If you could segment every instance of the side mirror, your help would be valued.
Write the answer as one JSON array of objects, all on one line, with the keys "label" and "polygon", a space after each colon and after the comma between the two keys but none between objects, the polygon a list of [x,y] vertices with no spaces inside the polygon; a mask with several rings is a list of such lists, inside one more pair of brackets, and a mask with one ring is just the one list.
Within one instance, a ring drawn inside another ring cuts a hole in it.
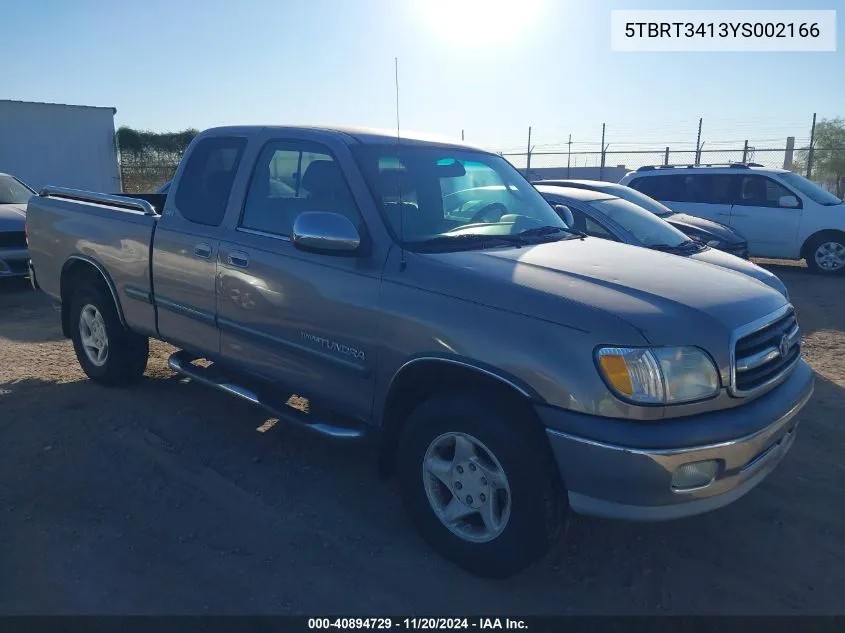
[{"label": "side mirror", "polygon": [[563,220],[567,227],[572,228],[574,227],[574,217],[571,209],[565,205],[557,204],[559,205],[554,205],[554,209],[560,217]]},{"label": "side mirror", "polygon": [[799,208],[800,204],[799,200],[795,196],[791,195],[788,195],[779,197],[779,206],[785,208]]},{"label": "side mirror", "polygon": [[351,255],[360,247],[361,239],[358,230],[346,216],[337,213],[323,212],[303,212],[295,220],[291,236],[291,240],[295,247],[301,250],[330,255]]}]

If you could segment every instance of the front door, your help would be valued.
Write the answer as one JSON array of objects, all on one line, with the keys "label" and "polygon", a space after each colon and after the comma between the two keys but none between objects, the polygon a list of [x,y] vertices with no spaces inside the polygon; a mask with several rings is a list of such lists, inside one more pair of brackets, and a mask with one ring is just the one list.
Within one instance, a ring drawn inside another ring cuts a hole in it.
[{"label": "front door", "polygon": [[157,309],[159,333],[163,339],[199,355],[215,356],[219,350],[219,334],[216,323],[216,288],[215,281],[221,226],[234,180],[247,140],[240,137],[209,137],[198,142],[190,153],[176,186],[169,195],[155,233],[152,264],[155,302]]},{"label": "front door", "polygon": [[220,245],[218,279],[218,322],[221,333],[221,353],[224,358],[250,372],[295,390],[300,395],[343,404],[343,412],[366,417],[371,412],[373,375],[378,337],[372,314],[380,293],[381,264],[374,255],[342,256],[308,253],[295,248],[289,237],[297,215],[305,211],[326,211],[344,214],[364,233],[363,221],[335,155],[323,145],[308,140],[282,139],[269,142],[263,149],[254,170],[244,208],[235,231]]},{"label": "front door", "polygon": [[749,241],[749,255],[763,257],[778,257],[789,258],[794,256],[796,238],[801,220],[802,212],[800,200],[784,186],[772,179],[763,175],[753,174],[736,175],[737,182],[734,204],[731,211],[730,226],[740,232]]}]

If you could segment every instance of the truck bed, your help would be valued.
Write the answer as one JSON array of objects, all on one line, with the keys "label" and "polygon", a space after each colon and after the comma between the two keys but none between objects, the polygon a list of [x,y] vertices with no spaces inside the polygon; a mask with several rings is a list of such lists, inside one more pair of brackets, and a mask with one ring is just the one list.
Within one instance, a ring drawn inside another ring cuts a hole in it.
[{"label": "truck bed", "polygon": [[30,255],[40,288],[58,300],[62,299],[61,277],[69,268],[87,262],[95,266],[105,278],[121,307],[123,320],[133,330],[154,335],[156,331],[155,311],[151,302],[152,288],[150,269],[152,240],[159,216],[152,202],[136,196],[120,196],[48,187],[30,200],[27,209],[27,224]]}]

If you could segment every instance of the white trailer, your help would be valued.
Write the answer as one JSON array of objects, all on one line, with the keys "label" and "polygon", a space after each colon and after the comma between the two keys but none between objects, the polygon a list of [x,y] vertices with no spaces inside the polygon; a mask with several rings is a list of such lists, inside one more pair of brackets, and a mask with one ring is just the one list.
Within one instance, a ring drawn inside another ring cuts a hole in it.
[{"label": "white trailer", "polygon": [[50,185],[102,192],[121,192],[121,182],[115,138],[114,108],[5,100],[0,100],[0,171],[14,175],[35,189]]}]

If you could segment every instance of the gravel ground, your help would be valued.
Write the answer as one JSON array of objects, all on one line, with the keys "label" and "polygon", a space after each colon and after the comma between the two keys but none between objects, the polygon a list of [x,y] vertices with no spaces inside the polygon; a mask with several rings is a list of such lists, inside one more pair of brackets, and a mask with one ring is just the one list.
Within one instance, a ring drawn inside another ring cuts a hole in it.
[{"label": "gravel ground", "polygon": [[566,540],[552,558],[508,581],[485,581],[470,576],[433,555],[415,534],[402,509],[394,483],[377,480],[372,446],[334,444],[279,424],[265,433],[255,432],[267,416],[251,406],[172,376],[165,363],[171,347],[154,343],[146,380],[131,389],[103,389],[82,376],[70,343],[62,338],[52,301],[21,283],[2,283],[0,293],[0,613],[5,614],[413,614],[511,613],[516,614],[826,614],[845,613],[845,466],[841,455],[845,441],[845,279],[818,279],[799,266],[767,262],[788,284],[803,330],[806,355],[818,374],[816,394],[807,407],[795,446],[777,471],[738,503],[705,516],[668,523],[638,524],[576,518],[570,525]]}]

